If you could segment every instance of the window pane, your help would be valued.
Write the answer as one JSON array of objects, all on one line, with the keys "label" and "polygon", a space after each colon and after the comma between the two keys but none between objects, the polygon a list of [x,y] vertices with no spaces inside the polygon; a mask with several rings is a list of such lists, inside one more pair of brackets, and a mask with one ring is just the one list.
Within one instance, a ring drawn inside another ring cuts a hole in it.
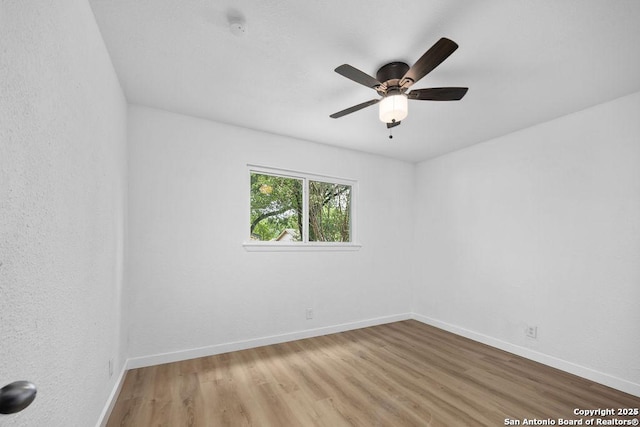
[{"label": "window pane", "polygon": [[340,242],[350,242],[351,200],[351,186],[315,181],[309,181],[309,241]]},{"label": "window pane", "polygon": [[302,241],[302,180],[256,173],[251,173],[251,191],[250,236],[251,240],[270,241]]}]

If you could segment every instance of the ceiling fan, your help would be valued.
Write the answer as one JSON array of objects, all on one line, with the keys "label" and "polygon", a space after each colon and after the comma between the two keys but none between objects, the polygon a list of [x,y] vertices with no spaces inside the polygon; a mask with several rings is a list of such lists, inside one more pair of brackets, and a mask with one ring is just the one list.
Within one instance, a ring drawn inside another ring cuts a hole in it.
[{"label": "ceiling fan", "polygon": [[465,87],[451,87],[418,89],[410,90],[411,86],[432,71],[454,52],[459,46],[448,38],[441,38],[428,50],[418,60],[411,68],[405,62],[392,62],[383,66],[378,70],[375,78],[345,63],[334,70],[345,77],[365,86],[373,88],[382,98],[373,99],[330,115],[331,118],[339,118],[362,109],[379,103],[379,119],[386,124],[389,129],[399,125],[408,113],[408,100],[454,101],[462,99],[469,89]]}]

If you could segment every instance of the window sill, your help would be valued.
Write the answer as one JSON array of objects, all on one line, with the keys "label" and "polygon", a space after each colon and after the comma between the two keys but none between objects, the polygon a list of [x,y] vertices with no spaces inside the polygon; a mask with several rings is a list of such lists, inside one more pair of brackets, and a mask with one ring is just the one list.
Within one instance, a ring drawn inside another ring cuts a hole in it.
[{"label": "window sill", "polygon": [[359,251],[362,245],[358,243],[335,243],[325,242],[303,243],[284,243],[262,242],[245,242],[243,245],[244,249],[249,252],[303,252],[326,251]]}]

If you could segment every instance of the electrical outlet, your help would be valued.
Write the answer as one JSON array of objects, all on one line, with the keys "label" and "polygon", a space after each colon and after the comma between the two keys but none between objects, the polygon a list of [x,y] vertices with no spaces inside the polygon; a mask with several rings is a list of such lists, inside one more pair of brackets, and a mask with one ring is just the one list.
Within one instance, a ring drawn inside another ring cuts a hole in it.
[{"label": "electrical outlet", "polygon": [[313,314],[314,316],[313,309],[311,308],[307,308],[306,311],[306,319],[308,320],[313,319]]},{"label": "electrical outlet", "polygon": [[525,335],[528,337],[536,339],[537,337],[537,326],[527,326],[527,327],[525,330]]},{"label": "electrical outlet", "polygon": [[112,377],[114,372],[113,359],[109,359],[108,364],[108,369],[110,379]]}]

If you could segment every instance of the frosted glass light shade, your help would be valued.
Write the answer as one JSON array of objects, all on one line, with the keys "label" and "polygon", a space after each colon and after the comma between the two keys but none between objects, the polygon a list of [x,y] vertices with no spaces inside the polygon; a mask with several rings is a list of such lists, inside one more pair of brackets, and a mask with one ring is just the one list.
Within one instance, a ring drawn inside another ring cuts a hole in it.
[{"label": "frosted glass light shade", "polygon": [[400,94],[396,95],[391,95],[384,98],[379,102],[379,117],[382,122],[387,123],[391,123],[394,121],[400,121],[407,117],[408,113],[408,100],[405,94]]}]

